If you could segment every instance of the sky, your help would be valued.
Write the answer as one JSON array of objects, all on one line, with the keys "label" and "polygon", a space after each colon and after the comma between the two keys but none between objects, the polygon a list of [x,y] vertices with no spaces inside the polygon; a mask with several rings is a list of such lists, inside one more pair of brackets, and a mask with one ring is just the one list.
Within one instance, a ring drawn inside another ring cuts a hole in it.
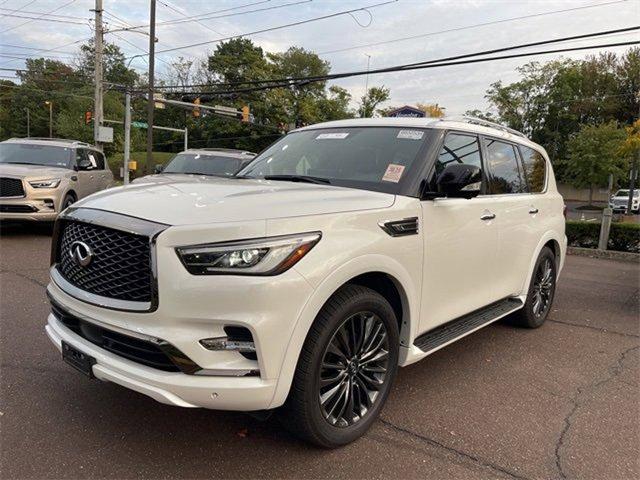
[{"label": "sky", "polygon": [[[332,72],[366,70],[368,60],[371,69],[456,55],[548,39],[634,26],[640,22],[640,0],[539,0],[519,1],[497,0],[400,0],[375,7],[387,0],[157,0],[157,51],[203,42],[212,42],[205,45],[159,54],[155,73],[161,79],[167,68],[167,63],[179,56],[203,59],[215,46],[218,39],[292,23],[348,10],[373,6],[367,10],[249,36],[258,45],[271,52],[281,52],[292,46],[299,46],[317,53],[331,64]],[[18,57],[48,55],[70,63],[81,41],[92,36],[93,0],[0,0],[0,68],[22,68],[24,60]],[[418,103],[436,103],[446,108],[447,115],[460,115],[471,109],[487,110],[486,91],[492,82],[510,83],[519,79],[516,68],[532,60],[548,61],[561,55],[539,56],[408,72],[369,75],[368,86],[387,86],[392,92],[384,107]],[[107,29],[116,30],[125,22],[135,26],[149,24],[149,0],[103,0]],[[127,56],[148,52],[148,37],[140,33],[121,31],[106,34],[106,41],[118,44]],[[640,40],[640,34],[635,32],[566,43],[567,47]],[[365,76],[335,81],[349,91],[356,102],[365,91]],[[602,50],[562,53],[565,58],[579,59]],[[148,68],[144,58],[133,58],[131,65],[142,72]],[[182,19],[197,15],[203,20],[164,25],[161,22]],[[71,23],[35,20],[16,16],[63,20]],[[44,52],[33,49],[53,49],[65,45],[60,52]],[[622,54],[627,47],[615,47],[607,50]],[[11,71],[1,70],[2,78],[13,75]],[[549,46],[536,49],[557,48]]]}]

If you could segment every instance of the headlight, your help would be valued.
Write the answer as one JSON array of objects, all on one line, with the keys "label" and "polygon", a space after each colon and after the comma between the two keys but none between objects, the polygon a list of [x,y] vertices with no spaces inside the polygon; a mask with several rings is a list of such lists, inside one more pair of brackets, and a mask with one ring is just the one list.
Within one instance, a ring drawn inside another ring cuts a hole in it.
[{"label": "headlight", "polygon": [[57,178],[53,178],[55,179],[47,179],[43,180],[29,181],[29,184],[34,188],[57,188],[61,181],[61,179]]},{"label": "headlight", "polygon": [[307,233],[233,242],[217,243],[176,248],[177,253],[185,267],[191,274],[198,275],[231,274],[236,275],[276,275],[282,273],[290,268],[306,255],[321,238],[321,232]]}]

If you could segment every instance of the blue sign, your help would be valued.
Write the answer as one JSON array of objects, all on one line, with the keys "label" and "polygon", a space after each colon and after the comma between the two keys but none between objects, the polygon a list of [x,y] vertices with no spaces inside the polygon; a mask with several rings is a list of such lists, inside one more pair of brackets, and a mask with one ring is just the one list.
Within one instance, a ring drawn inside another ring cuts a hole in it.
[{"label": "blue sign", "polygon": [[388,117],[408,117],[421,118],[426,117],[426,113],[424,111],[417,108],[406,105],[396,109],[392,111],[388,114]]}]

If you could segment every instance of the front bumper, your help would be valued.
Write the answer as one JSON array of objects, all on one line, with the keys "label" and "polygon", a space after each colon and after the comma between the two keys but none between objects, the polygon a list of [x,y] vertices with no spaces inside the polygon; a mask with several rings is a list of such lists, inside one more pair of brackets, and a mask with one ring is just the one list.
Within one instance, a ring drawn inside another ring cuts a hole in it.
[{"label": "front bumper", "polygon": [[75,334],[59,322],[54,315],[50,314],[45,328],[47,335],[61,352],[61,342],[64,341],[79,350],[95,358],[97,363],[93,366],[93,373],[98,379],[115,383],[148,396],[164,404],[190,408],[201,407],[214,409],[251,411],[264,409],[270,404],[275,386],[275,381],[263,379],[259,377],[216,377],[210,376],[202,377],[162,371],[135,363],[106,351]]},{"label": "front bumper", "polygon": [[0,199],[0,220],[8,221],[12,220],[17,221],[36,221],[49,222],[55,220],[58,213],[56,209],[57,202],[57,198],[46,198],[34,200],[28,198],[10,199]]}]

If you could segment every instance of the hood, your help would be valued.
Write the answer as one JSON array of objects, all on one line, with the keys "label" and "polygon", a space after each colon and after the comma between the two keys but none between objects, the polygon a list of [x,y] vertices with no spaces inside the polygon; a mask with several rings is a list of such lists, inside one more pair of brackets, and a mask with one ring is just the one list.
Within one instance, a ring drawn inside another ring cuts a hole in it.
[{"label": "hood", "polygon": [[0,175],[6,175],[18,177],[41,178],[59,176],[72,172],[66,168],[38,165],[16,164],[0,163]]},{"label": "hood", "polygon": [[186,182],[195,183],[207,183],[212,176],[206,175],[176,173],[162,173],[160,174],[154,174],[141,177],[135,179],[131,183],[135,184],[148,183],[174,183],[178,182],[182,183]]},{"label": "hood", "polygon": [[106,210],[171,225],[187,225],[223,222],[245,221],[315,215],[390,207],[394,203],[395,195],[326,185],[263,180],[209,177],[199,177],[197,182],[181,174],[182,180],[168,183],[142,183],[110,189],[90,196],[73,206]]}]

